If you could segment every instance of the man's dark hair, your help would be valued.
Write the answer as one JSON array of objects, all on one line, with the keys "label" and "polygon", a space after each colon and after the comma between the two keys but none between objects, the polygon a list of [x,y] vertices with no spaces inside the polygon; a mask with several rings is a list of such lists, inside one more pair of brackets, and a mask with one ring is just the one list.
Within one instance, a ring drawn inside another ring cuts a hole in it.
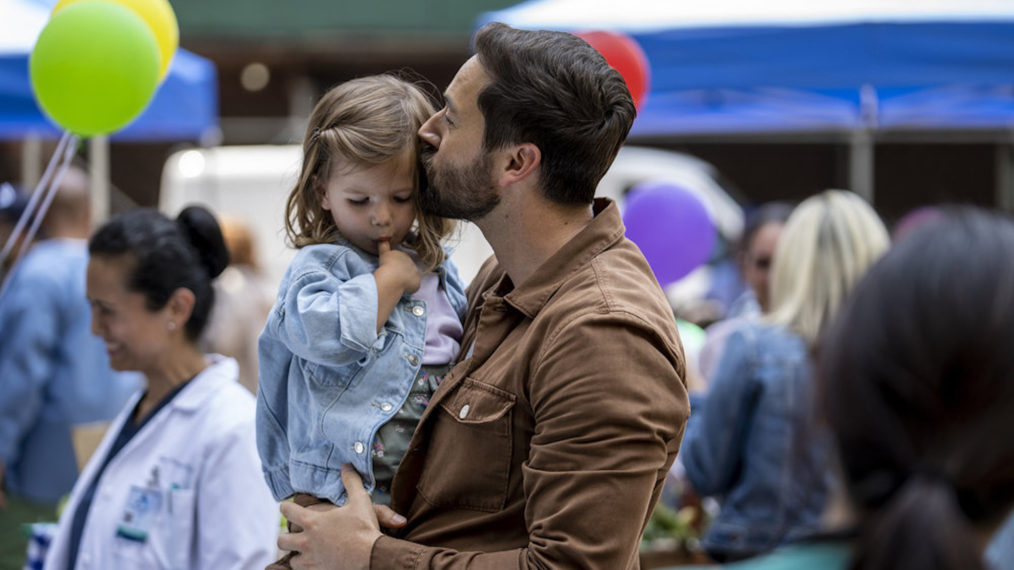
[{"label": "man's dark hair", "polygon": [[576,36],[563,32],[517,30],[500,23],[491,23],[479,30],[475,38],[475,48],[480,62],[491,80],[478,96],[478,106],[485,119],[484,150],[489,151],[524,142],[535,144],[542,153],[541,185],[546,198],[564,204],[586,204],[592,202],[597,184],[612,162],[629,131],[636,113],[632,98],[622,76],[593,48]]}]

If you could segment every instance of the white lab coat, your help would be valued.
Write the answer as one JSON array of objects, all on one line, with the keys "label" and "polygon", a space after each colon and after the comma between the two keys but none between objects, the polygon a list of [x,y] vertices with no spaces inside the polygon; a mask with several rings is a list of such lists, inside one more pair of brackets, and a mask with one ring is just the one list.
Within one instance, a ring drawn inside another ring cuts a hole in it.
[{"label": "white lab coat", "polygon": [[[234,359],[213,355],[208,357],[212,364],[198,375],[139,431],[110,462],[100,480],[83,530],[76,569],[147,569],[262,569],[275,559],[280,517],[278,507],[264,481],[255,443],[255,402],[253,396],[237,382],[238,368]],[[45,569],[66,570],[71,520],[81,498],[140,396],[140,392],[131,399],[113,423],[75,485],[46,558]],[[155,495],[157,507],[147,517],[148,536],[144,542],[126,539],[118,531],[125,523],[128,495],[137,487]]]}]

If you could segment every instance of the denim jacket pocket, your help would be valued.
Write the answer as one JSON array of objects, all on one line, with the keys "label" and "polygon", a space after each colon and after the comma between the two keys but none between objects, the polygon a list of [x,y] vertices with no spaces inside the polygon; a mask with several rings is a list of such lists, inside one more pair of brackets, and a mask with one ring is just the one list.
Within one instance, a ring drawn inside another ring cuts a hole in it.
[{"label": "denim jacket pocket", "polygon": [[305,376],[311,384],[323,387],[334,388],[344,388],[351,384],[357,372],[361,371],[363,366],[368,362],[368,356],[364,356],[360,362],[352,365],[335,368],[308,361],[302,360],[299,363]]},{"label": "denim jacket pocket", "polygon": [[[495,512],[503,509],[506,503],[512,450],[512,412],[517,396],[498,388],[466,377],[443,401],[433,420],[431,443],[427,450],[426,464],[417,487],[420,496],[432,505],[488,512]],[[445,465],[460,464],[463,451],[468,453],[469,469],[444,470]]]},{"label": "denim jacket pocket", "polygon": [[320,386],[334,388],[347,388],[357,383],[358,381],[377,359],[379,353],[383,351],[386,342],[390,336],[386,331],[381,331],[372,347],[361,355],[357,361],[340,366],[332,366],[304,360],[300,362],[303,374],[313,384]]}]

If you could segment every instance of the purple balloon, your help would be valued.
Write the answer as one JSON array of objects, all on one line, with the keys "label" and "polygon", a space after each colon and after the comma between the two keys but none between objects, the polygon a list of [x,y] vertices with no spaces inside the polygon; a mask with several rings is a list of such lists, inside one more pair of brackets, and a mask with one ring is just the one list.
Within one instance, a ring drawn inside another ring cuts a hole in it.
[{"label": "purple balloon", "polygon": [[705,262],[711,254],[716,238],[716,232],[712,221],[704,205],[696,195],[681,187],[663,183],[643,183],[632,188],[627,196],[623,218],[626,228],[626,236],[638,245],[651,267],[659,283],[663,287],[680,279]]}]

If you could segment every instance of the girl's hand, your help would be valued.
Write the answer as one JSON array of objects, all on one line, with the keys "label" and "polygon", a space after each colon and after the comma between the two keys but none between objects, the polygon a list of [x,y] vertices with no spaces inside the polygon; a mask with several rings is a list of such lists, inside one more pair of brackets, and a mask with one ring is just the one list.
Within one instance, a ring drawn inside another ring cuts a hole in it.
[{"label": "girl's hand", "polygon": [[378,243],[378,253],[380,265],[378,272],[382,270],[386,277],[392,279],[395,285],[401,289],[403,293],[413,293],[419,289],[421,282],[421,273],[412,258],[406,252],[391,249],[389,242],[383,241]]},{"label": "girl's hand", "polygon": [[380,264],[373,274],[377,285],[378,296],[377,313],[377,330],[379,334],[403,294],[413,293],[419,289],[421,282],[421,274],[411,257],[403,251],[392,250],[388,242],[379,242],[378,247],[378,253]]}]

